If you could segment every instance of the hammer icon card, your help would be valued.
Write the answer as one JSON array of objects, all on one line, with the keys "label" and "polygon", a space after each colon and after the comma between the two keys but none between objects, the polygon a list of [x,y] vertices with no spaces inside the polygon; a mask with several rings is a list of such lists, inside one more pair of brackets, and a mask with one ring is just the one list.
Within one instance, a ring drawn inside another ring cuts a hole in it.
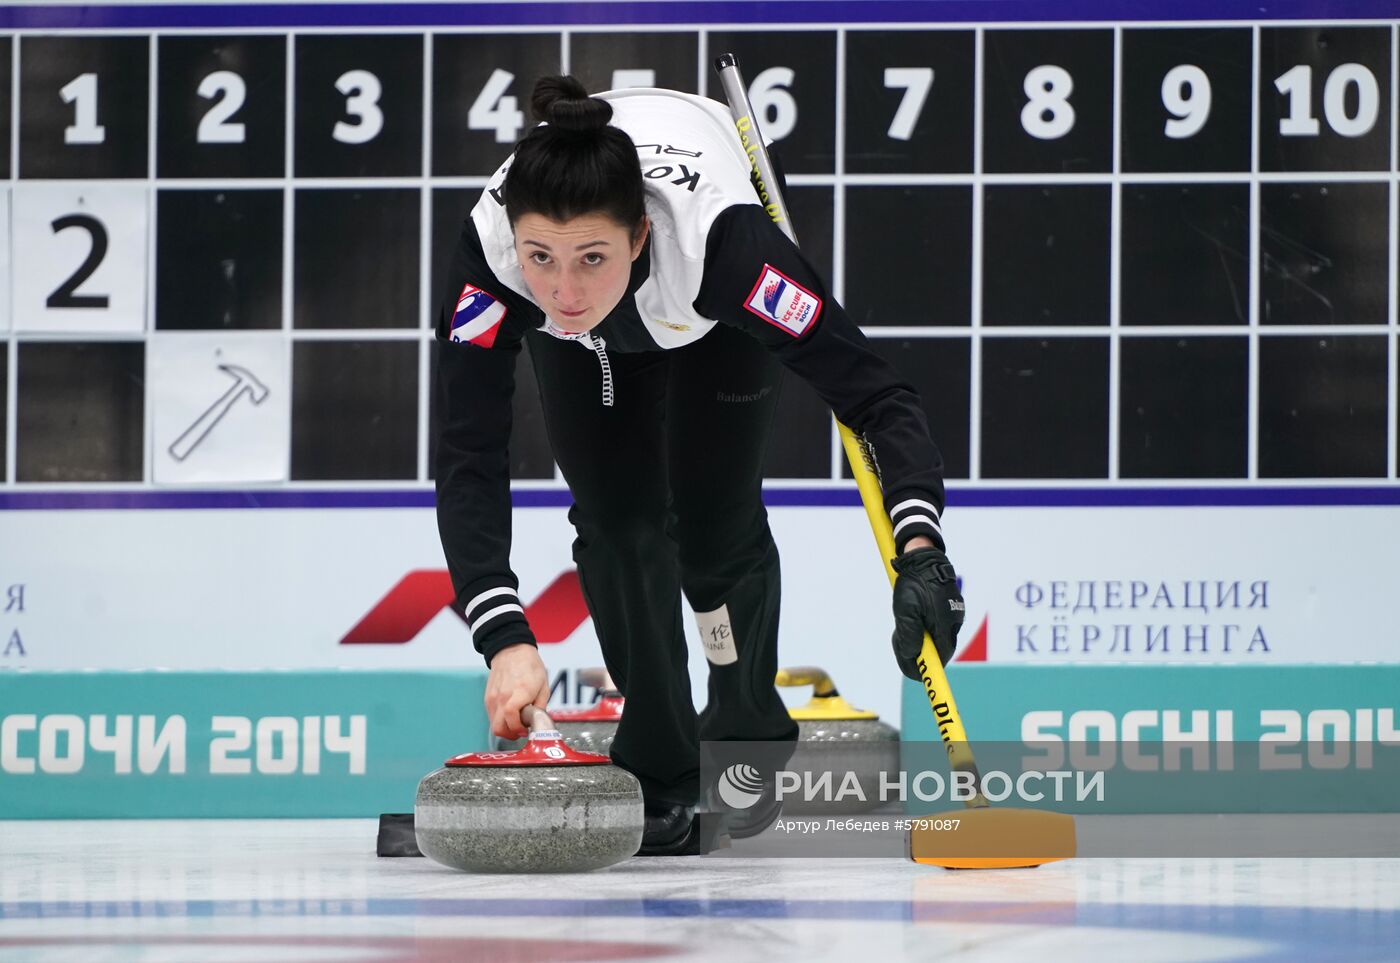
[{"label": "hammer icon card", "polygon": [[154,480],[159,483],[280,481],[288,478],[289,400],[289,372],[284,347],[277,339],[261,337],[186,336],[156,339],[151,350],[151,405],[154,423]]}]

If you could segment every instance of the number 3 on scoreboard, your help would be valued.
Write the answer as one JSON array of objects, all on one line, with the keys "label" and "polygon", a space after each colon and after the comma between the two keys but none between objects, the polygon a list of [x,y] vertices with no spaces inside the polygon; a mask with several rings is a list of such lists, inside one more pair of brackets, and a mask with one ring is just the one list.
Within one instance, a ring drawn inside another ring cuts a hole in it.
[{"label": "number 3 on scoreboard", "polygon": [[94,187],[87,185],[42,186],[19,184],[13,192],[13,326],[16,331],[57,331],[102,333],[141,332],[145,327],[147,268],[148,189],[137,185]]}]

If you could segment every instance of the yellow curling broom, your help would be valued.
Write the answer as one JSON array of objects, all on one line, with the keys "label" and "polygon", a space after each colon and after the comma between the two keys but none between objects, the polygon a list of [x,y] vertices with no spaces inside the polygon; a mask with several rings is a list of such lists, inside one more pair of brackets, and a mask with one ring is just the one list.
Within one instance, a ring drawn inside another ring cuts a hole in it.
[{"label": "yellow curling broom", "polygon": [[[1049,811],[991,807],[981,791],[981,778],[940,658],[931,638],[926,632],[918,664],[927,698],[953,771],[970,775],[975,792],[960,812],[916,818],[909,839],[909,852],[913,861],[950,868],[1007,868],[1030,867],[1074,856],[1076,843],[1073,817]],[[735,56],[723,53],[714,62],[743,147],[751,161],[759,200],[778,225],[796,244],[797,240]],[[896,553],[891,523],[886,513],[874,459],[864,441],[838,420],[838,430],[891,584],[897,576],[891,563]]]}]

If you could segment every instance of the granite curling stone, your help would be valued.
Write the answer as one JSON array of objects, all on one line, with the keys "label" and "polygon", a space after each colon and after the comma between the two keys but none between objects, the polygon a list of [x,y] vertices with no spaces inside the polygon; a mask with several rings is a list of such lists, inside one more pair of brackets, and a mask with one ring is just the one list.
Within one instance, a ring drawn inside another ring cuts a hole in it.
[{"label": "granite curling stone", "polygon": [[[593,705],[580,709],[555,709],[550,711],[551,718],[567,745],[581,751],[607,755],[623,713],[624,698],[605,669],[592,668],[579,671],[578,677],[581,684],[598,689],[598,699]],[[497,750],[519,749],[525,745],[526,739],[508,740],[497,737],[495,743]]]},{"label": "granite curling stone", "polygon": [[[900,769],[899,731],[878,719],[878,714],[851,706],[839,693],[829,675],[818,667],[793,667],[780,670],[774,682],[780,687],[813,686],[813,697],[806,705],[789,709],[789,715],[800,724],[797,747],[788,764],[789,770],[803,775],[804,786],[783,796],[783,814],[856,814],[873,810],[887,802],[880,797],[883,773],[896,780]],[[814,787],[825,773],[830,773],[830,791],[822,788],[809,799],[804,791],[808,778]],[[848,786],[848,774],[853,774],[860,793],[848,789],[843,792],[843,782]]]},{"label": "granite curling stone", "polygon": [[636,777],[612,764],[606,756],[579,752],[566,745],[547,714],[530,705],[521,713],[531,730],[526,747],[518,751],[473,753],[458,755],[420,781],[415,802],[415,835],[420,852],[441,864],[474,873],[556,873],[588,871],[608,866],[634,855],[640,847],[644,824],[643,796]]}]

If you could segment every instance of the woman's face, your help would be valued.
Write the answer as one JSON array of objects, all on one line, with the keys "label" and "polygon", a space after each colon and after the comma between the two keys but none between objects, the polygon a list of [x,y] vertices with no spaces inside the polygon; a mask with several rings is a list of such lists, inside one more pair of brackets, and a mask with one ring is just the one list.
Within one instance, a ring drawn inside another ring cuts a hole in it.
[{"label": "woman's face", "polygon": [[635,240],[628,229],[601,212],[584,215],[559,223],[536,213],[520,215],[514,226],[515,249],[529,291],[551,321],[558,327],[570,333],[585,333],[600,323],[621,300],[627,288],[632,263],[640,254],[649,225],[645,221]]}]

